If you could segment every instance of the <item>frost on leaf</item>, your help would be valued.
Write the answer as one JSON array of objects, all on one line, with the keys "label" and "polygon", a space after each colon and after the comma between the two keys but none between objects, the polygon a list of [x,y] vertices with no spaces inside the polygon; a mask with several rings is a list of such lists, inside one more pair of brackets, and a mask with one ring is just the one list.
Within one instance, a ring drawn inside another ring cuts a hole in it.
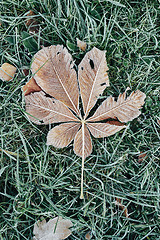
[{"label": "frost on leaf", "polygon": [[61,45],[54,46],[45,47],[36,53],[34,57],[34,60],[31,67],[32,72],[37,83],[42,89],[44,91],[48,94],[57,99],[61,101],[78,114],[79,96],[77,79],[77,75],[75,70],[73,67],[74,65],[72,57],[69,53],[66,48]]},{"label": "frost on leaf", "polygon": [[111,96],[106,99],[100,106],[95,113],[90,119],[90,121],[101,121],[110,118],[114,119],[118,118],[119,121],[123,122],[127,122],[132,120],[140,115],[141,113],[139,110],[142,106],[144,104],[145,94],[138,90],[136,92],[132,92],[129,97],[126,98],[126,92],[125,92],[122,94],[120,94],[117,101],[114,100],[114,97]]},{"label": "frost on leaf", "polygon": [[37,124],[45,124],[61,122],[74,121],[78,120],[77,119],[73,113],[68,109],[66,105],[61,102],[57,100],[52,97],[49,97],[42,91],[38,92],[35,92],[25,96],[26,106],[26,111],[28,114],[29,119]]},{"label": "frost on leaf", "polygon": [[82,99],[84,112],[86,117],[97,101],[99,95],[103,93],[104,89],[108,86],[109,86],[109,80],[107,72],[108,70],[107,64],[106,62],[105,51],[101,51],[98,49],[94,47],[91,51],[88,52],[82,60],[79,66],[78,67],[78,72],[80,88],[80,91]]},{"label": "frost on leaf", "polygon": [[[37,124],[44,124],[61,123],[50,130],[47,137],[47,144],[59,148],[67,147],[74,139],[74,153],[82,158],[81,196],[83,199],[83,171],[85,158],[89,156],[92,152],[92,145],[91,134],[96,138],[101,138],[110,136],[127,127],[124,123],[126,123],[136,118],[141,114],[140,110],[144,104],[145,94],[138,90],[131,93],[128,97],[126,96],[127,88],[125,92],[118,97],[117,101],[111,96],[104,100],[95,112],[91,114],[91,111],[95,105],[100,95],[102,95],[106,87],[109,86],[108,69],[105,55],[105,51],[101,51],[95,47],[85,55],[78,67],[78,75],[75,69],[74,62],[71,55],[66,48],[60,45],[55,46],[45,47],[35,54],[31,67],[35,82],[33,88],[27,83],[23,90],[25,91],[26,109],[27,114],[30,120]],[[79,98],[82,99],[82,103],[83,111],[81,112],[79,108]]]},{"label": "frost on leaf", "polygon": [[62,217],[57,217],[53,219],[52,219],[47,222],[46,221],[46,220],[36,222],[34,225],[33,233],[34,235],[34,240],[59,240],[66,239],[70,234],[71,236],[71,231],[69,228],[73,226],[72,222],[69,220],[62,219]]},{"label": "frost on leaf", "polygon": [[62,148],[68,146],[70,142],[74,139],[77,132],[80,127],[80,123],[72,122],[68,123],[61,124],[51,129],[48,134],[47,139],[47,144],[49,145],[53,145],[58,148]]}]

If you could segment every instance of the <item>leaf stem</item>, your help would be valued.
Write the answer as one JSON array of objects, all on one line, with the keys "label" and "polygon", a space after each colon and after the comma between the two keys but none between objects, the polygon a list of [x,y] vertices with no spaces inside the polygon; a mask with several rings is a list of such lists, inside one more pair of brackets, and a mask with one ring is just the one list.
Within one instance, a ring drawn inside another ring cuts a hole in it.
[{"label": "leaf stem", "polygon": [[84,199],[83,190],[83,182],[84,168],[84,162],[85,158],[84,153],[84,143],[85,145],[84,141],[85,137],[84,139],[84,127],[85,121],[82,121],[82,162],[81,177],[81,192],[80,199]]}]

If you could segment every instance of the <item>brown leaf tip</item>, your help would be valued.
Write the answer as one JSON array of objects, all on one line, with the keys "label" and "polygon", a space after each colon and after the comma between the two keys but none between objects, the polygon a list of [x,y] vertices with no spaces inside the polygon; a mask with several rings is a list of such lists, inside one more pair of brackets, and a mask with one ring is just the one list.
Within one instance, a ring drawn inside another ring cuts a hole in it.
[{"label": "brown leaf tip", "polygon": [[38,92],[42,90],[36,82],[34,78],[33,77],[28,81],[30,82],[25,83],[27,84],[22,87],[22,91],[24,92],[24,96],[30,95],[29,94],[34,92]]},{"label": "brown leaf tip", "polygon": [[80,50],[85,51],[87,46],[86,42],[82,41],[77,38],[76,41],[77,39],[77,46],[78,46]]}]

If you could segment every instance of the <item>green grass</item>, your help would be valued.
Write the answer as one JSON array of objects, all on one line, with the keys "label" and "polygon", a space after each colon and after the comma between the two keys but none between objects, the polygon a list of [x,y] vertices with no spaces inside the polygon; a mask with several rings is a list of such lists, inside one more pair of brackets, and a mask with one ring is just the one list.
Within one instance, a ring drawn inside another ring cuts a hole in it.
[{"label": "green grass", "polygon": [[[84,239],[85,233],[91,231],[92,239],[135,240],[160,240],[160,234],[160,149],[160,125],[156,122],[160,117],[159,113],[160,85],[160,2],[155,0],[150,1],[136,0],[122,1],[103,0],[96,1],[80,0],[24,0],[20,1],[14,0],[0,0],[0,63],[9,62],[18,68],[17,74],[14,80],[10,82],[0,82],[0,166],[3,171],[0,180],[0,239],[12,240],[21,239],[32,239],[34,222],[42,218],[49,219],[58,215],[71,219],[73,223],[73,234],[67,239]],[[147,97],[141,115],[129,124],[126,130],[105,139],[93,139],[93,153],[85,162],[85,197],[83,201],[79,199],[80,189],[81,159],[73,153],[72,143],[68,148],[59,150],[46,146],[46,136],[50,126],[38,126],[30,123],[25,114],[25,103],[22,95],[21,88],[31,76],[25,77],[23,73],[24,68],[30,68],[31,59],[36,51],[40,49],[41,45],[48,46],[54,44],[68,45],[77,65],[85,54],[76,49],[76,37],[88,43],[88,50],[95,46],[103,50],[107,50],[106,57],[109,67],[110,87],[105,90],[104,96],[112,95],[116,96],[129,86],[133,90],[139,89],[146,93]],[[29,10],[34,10],[40,27],[39,33],[32,37],[25,25],[26,15]],[[129,218],[125,217],[122,210],[115,205],[115,198],[122,198],[122,203],[128,208]],[[146,153],[146,157],[140,164],[137,157],[141,152]]]}]

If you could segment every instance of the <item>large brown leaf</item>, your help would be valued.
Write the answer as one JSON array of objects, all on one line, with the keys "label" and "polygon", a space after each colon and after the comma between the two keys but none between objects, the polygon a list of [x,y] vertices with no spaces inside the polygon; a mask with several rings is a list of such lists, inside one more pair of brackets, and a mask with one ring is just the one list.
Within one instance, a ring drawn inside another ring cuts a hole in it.
[{"label": "large brown leaf", "polygon": [[92,135],[96,138],[101,138],[110,136],[114,134],[124,128],[126,128],[126,126],[116,121],[110,121],[112,122],[102,123],[87,123],[87,125]]},{"label": "large brown leaf", "polygon": [[57,99],[61,101],[77,113],[78,113],[79,97],[77,78],[77,76],[74,66],[72,57],[69,53],[66,48],[61,45],[46,47],[36,53],[34,57],[34,60],[31,67],[35,79],[38,85],[46,92],[50,95]]},{"label": "large brown leaf", "polygon": [[[94,48],[85,55],[78,68],[78,76],[83,109],[84,111],[84,116],[82,119],[79,107],[79,96],[77,78],[76,72],[73,67],[73,60],[67,49],[59,45],[41,49],[35,56],[32,65],[32,69],[37,85],[44,91],[36,92],[37,87],[30,88],[28,92],[29,95],[25,96],[26,102],[26,110],[29,114],[29,118],[37,124],[44,124],[66,122],[55,127],[49,131],[47,138],[47,144],[58,148],[62,148],[68,146],[74,138],[74,153],[82,158],[81,192],[80,198],[83,198],[83,172],[85,159],[92,153],[92,143],[90,133],[95,137],[98,138],[106,137],[112,135],[126,127],[122,122],[127,122],[139,116],[141,112],[139,110],[142,106],[144,104],[145,94],[138,90],[136,92],[132,92],[129,97],[126,98],[126,92],[120,94],[117,101],[111,96],[105,100],[97,110],[93,116],[87,119],[87,117],[90,111],[94,106],[99,96],[109,84],[109,81],[107,71],[108,69],[105,56],[105,51]],[[110,121],[104,122],[99,122],[101,121],[110,118]]]},{"label": "large brown leaf", "polygon": [[120,94],[117,101],[114,100],[114,97],[111,96],[106,99],[100,106],[92,117],[87,120],[89,121],[100,121],[105,119],[112,118],[114,119],[117,118],[122,122],[127,122],[132,120],[140,115],[141,113],[139,110],[142,106],[144,104],[144,100],[146,96],[145,94],[138,90],[136,92],[132,92],[129,97],[126,98],[126,92],[125,92],[122,94]]},{"label": "large brown leaf", "polygon": [[85,116],[86,117],[95,104],[100,94],[102,94],[104,90],[108,85],[109,87],[109,80],[107,72],[108,69],[106,61],[105,52],[98,49],[94,47],[92,50],[87,53],[81,62],[78,68],[78,75],[80,87],[81,97],[82,97],[83,105]]},{"label": "large brown leaf", "polygon": [[27,116],[31,119],[30,120],[37,124],[45,124],[61,122],[74,121],[78,121],[78,120],[74,115],[66,106],[66,105],[59,101],[53,98],[48,97],[47,98],[45,93],[41,91],[42,92],[35,92],[25,96],[26,106],[26,112],[30,114]]},{"label": "large brown leaf", "polygon": [[87,128],[86,124],[84,124],[84,131],[82,131],[83,128],[80,129],[76,135],[74,141],[74,150],[75,154],[81,157],[84,157],[84,159],[90,155],[92,151],[92,143],[90,134]]},{"label": "large brown leaf", "polygon": [[50,130],[47,137],[47,145],[52,145],[57,148],[62,148],[67,146],[71,143],[75,136],[81,124],[79,123],[72,122],[70,123],[64,123],[57,126]]}]

